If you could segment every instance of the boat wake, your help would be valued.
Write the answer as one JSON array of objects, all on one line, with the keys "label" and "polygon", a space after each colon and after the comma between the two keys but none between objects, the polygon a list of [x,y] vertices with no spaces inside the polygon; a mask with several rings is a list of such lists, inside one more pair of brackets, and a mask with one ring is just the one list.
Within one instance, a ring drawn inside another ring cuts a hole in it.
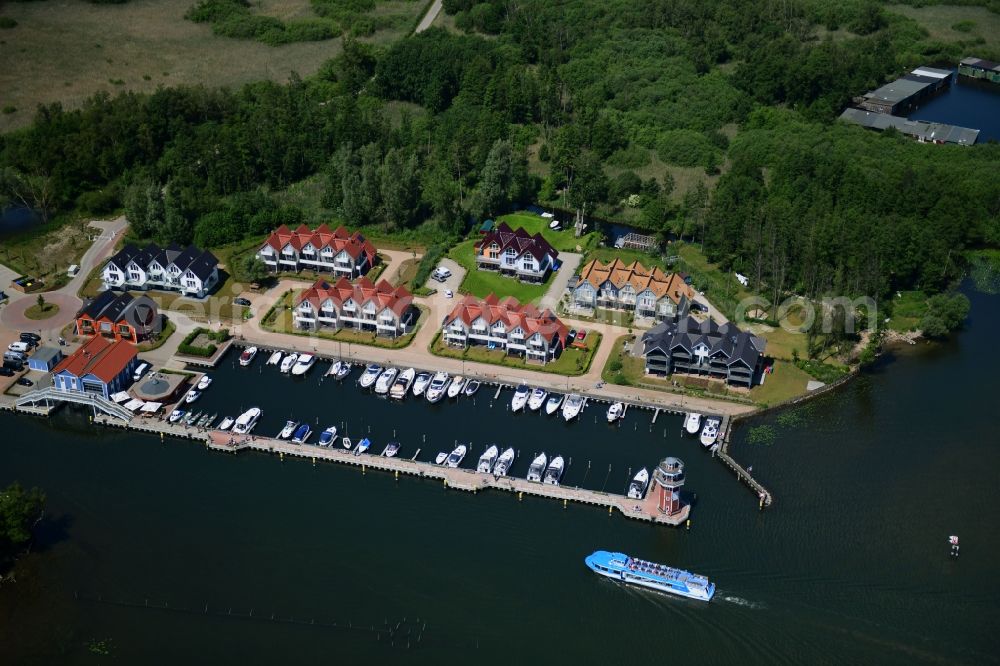
[{"label": "boat wake", "polygon": [[731,596],[721,596],[720,594],[719,598],[726,602],[736,605],[754,610],[763,610],[768,607],[763,602],[753,602],[739,597]]}]

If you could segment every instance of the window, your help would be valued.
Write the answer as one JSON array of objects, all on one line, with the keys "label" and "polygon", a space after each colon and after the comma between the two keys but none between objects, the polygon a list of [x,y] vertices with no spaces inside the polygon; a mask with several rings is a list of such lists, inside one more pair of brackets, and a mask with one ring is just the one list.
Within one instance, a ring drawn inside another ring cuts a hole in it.
[{"label": "window", "polygon": [[189,279],[185,281],[186,286],[190,289],[197,289],[197,285],[196,281],[192,279]]},{"label": "window", "polygon": [[509,265],[513,265],[516,260],[516,250],[513,248],[508,248],[505,252],[505,263]]},{"label": "window", "polygon": [[132,281],[137,282],[141,280],[141,274],[135,271],[130,271],[129,274],[129,279]]},{"label": "window", "polygon": [[119,326],[119,334],[125,336],[131,336],[131,330],[129,326],[127,325],[123,325]]},{"label": "window", "polygon": [[109,322],[101,322],[100,326],[100,330],[103,332],[111,332],[112,330],[112,324]]},{"label": "window", "polygon": [[488,249],[488,257],[495,260],[499,258],[499,247],[496,243],[492,243]]}]

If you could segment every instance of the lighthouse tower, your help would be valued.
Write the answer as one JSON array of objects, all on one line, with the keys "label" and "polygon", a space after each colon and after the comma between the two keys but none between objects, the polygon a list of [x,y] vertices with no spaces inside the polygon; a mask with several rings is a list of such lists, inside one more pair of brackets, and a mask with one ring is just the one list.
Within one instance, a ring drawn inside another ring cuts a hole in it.
[{"label": "lighthouse tower", "polygon": [[681,509],[679,489],[684,485],[684,464],[680,459],[673,457],[667,457],[659,463],[653,475],[658,506],[659,511],[669,516],[678,513]]}]

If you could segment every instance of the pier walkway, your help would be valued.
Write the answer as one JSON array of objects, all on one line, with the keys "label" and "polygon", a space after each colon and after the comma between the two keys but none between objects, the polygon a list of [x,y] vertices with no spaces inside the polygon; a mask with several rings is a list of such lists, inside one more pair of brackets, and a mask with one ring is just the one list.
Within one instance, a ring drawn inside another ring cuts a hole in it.
[{"label": "pier walkway", "polygon": [[723,420],[720,430],[720,444],[714,452],[719,459],[736,474],[738,479],[749,486],[758,496],[761,508],[768,507],[772,504],[773,498],[770,492],[758,481],[751,475],[749,471],[733,459],[728,452],[732,419],[727,416]]}]

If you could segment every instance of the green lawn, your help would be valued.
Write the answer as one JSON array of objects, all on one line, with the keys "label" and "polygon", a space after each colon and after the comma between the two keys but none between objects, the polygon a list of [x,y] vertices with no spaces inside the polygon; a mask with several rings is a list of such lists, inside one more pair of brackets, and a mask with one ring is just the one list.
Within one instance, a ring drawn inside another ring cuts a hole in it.
[{"label": "green lawn", "polygon": [[25,317],[32,320],[44,320],[50,318],[58,313],[60,309],[58,305],[53,303],[45,303],[41,308],[36,304],[29,306],[24,312]]},{"label": "green lawn", "polygon": [[754,388],[751,393],[752,398],[758,403],[765,406],[777,404],[806,393],[806,384],[813,378],[808,374],[789,362],[776,360],[774,366],[774,372],[766,377],[764,384]]},{"label": "green lawn", "polygon": [[926,301],[927,297],[923,291],[904,291],[892,299],[892,315],[888,323],[890,329],[900,332],[906,332],[916,330],[927,309]]},{"label": "green lawn", "polygon": [[804,333],[788,331],[783,328],[760,324],[748,324],[747,329],[755,335],[762,337],[767,341],[766,352],[767,356],[788,361],[794,359],[794,352],[797,351],[800,358],[808,358],[808,336]]},{"label": "green lawn", "polygon": [[480,298],[485,297],[491,293],[496,293],[499,297],[513,296],[523,303],[535,301],[545,294],[547,284],[537,284],[523,283],[515,278],[504,276],[497,271],[477,270],[474,253],[474,245],[478,239],[470,239],[455,246],[448,252],[448,256],[465,268],[467,272],[465,278],[459,288],[460,293],[468,293]]},{"label": "green lawn", "polygon": [[439,333],[430,346],[431,353],[440,356],[490,364],[510,368],[526,369],[568,376],[578,376],[586,373],[589,369],[595,354],[601,343],[601,334],[592,332],[588,336],[589,345],[585,350],[570,348],[563,351],[559,358],[544,365],[537,363],[528,363],[515,356],[507,356],[503,350],[491,350],[481,346],[471,346],[464,350],[445,345]]},{"label": "green lawn", "polygon": [[571,220],[561,220],[564,226],[563,231],[554,231],[548,228],[552,218],[544,218],[532,213],[522,213],[509,214],[497,217],[497,222],[506,222],[512,229],[523,228],[530,234],[540,233],[557,251],[562,252],[566,251],[570,252],[585,251],[591,247],[595,247],[600,239],[598,232],[592,231],[578,238],[574,234],[572,227]]},{"label": "green lawn", "polygon": [[732,272],[724,272],[715,264],[710,263],[697,245],[680,242],[669,246],[668,253],[678,257],[672,269],[690,274],[694,288],[702,293],[728,318],[733,318],[737,304],[743,299],[751,297],[753,293],[742,287]]}]

